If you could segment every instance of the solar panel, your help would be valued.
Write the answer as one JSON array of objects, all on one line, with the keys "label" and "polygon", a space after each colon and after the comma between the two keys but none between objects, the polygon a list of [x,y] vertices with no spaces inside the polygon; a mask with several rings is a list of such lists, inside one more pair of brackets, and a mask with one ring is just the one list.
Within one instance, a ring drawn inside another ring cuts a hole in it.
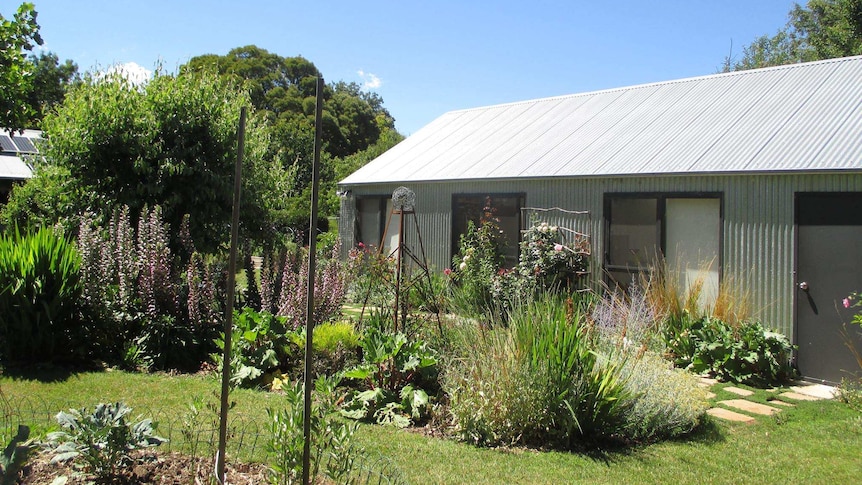
[{"label": "solar panel", "polygon": [[0,135],[0,146],[3,152],[17,152],[18,150],[16,146],[8,136],[4,135]]},{"label": "solar panel", "polygon": [[25,153],[38,153],[38,151],[33,143],[29,138],[17,136],[13,136],[14,143],[16,144],[20,152]]}]

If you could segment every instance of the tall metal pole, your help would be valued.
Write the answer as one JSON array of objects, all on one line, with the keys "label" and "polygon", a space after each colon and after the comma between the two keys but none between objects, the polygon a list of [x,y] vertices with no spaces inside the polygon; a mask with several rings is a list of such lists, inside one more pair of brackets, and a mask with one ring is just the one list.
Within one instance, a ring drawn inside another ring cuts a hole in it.
[{"label": "tall metal pole", "polygon": [[312,359],[314,292],[316,265],[316,246],[319,188],[319,168],[321,145],[321,125],[324,81],[322,77],[318,77],[317,84],[315,122],[314,151],[312,165],[312,185],[310,219],[309,225],[308,276],[306,311],[306,330],[304,380],[304,420],[303,427],[304,437],[303,460],[303,484],[310,485],[310,453],[311,431],[310,421],[312,393],[311,363]]},{"label": "tall metal pole", "polygon": [[232,215],[231,222],[231,235],[227,284],[227,296],[226,315],[224,327],[224,345],[222,363],[222,378],[219,435],[219,444],[216,459],[216,471],[218,483],[225,484],[225,457],[227,430],[227,418],[229,407],[229,387],[230,375],[232,323],[235,293],[235,282],[238,236],[242,162],[244,150],[244,137],[246,118],[246,107],[242,107],[240,114],[235,172]]}]

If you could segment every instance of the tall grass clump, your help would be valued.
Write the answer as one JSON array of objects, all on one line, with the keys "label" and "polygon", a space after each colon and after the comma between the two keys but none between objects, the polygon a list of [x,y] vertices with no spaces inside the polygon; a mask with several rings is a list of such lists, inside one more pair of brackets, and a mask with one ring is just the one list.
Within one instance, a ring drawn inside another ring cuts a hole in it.
[{"label": "tall grass clump", "polygon": [[50,227],[23,233],[16,228],[11,234],[0,235],[0,358],[6,361],[44,361],[86,358],[83,348],[90,330],[79,322],[78,314],[81,291],[80,270],[80,258],[73,244],[57,234]]},{"label": "tall grass clump", "polygon": [[516,306],[508,316],[508,325],[486,328],[464,325],[454,331],[453,339],[457,357],[448,363],[443,384],[450,398],[450,407],[456,430],[466,440],[482,445],[519,444],[550,446],[565,449],[575,448],[589,441],[614,437],[622,428],[630,397],[622,378],[620,360],[601,355],[594,349],[592,332],[586,324],[584,311],[577,302],[550,295],[544,295],[534,301]]}]

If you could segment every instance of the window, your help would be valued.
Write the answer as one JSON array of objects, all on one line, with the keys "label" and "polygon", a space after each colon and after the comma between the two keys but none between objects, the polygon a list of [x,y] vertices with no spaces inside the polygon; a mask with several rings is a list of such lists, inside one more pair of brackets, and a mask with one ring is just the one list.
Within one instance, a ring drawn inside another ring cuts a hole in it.
[{"label": "window", "polygon": [[460,235],[466,233],[469,220],[479,226],[483,219],[490,216],[494,218],[502,233],[505,244],[502,249],[505,260],[505,266],[511,267],[517,264],[518,259],[521,225],[520,211],[524,204],[524,194],[455,194],[453,198],[453,205],[452,255],[457,254]]},{"label": "window", "polygon": [[701,304],[713,303],[718,288],[720,263],[721,216],[721,198],[717,195],[620,195],[606,195],[606,211],[607,239],[605,257],[605,268],[611,281],[625,288],[637,281],[639,275],[654,265],[657,257],[663,255],[669,269],[679,278],[678,287],[686,290],[698,284],[702,285]]},{"label": "window", "polygon": [[368,246],[378,247],[382,244],[387,251],[398,246],[398,221],[396,217],[387,230],[386,226],[389,221],[392,210],[391,196],[373,196],[371,197],[361,197],[356,200],[357,210],[357,222],[356,243],[361,242]]}]

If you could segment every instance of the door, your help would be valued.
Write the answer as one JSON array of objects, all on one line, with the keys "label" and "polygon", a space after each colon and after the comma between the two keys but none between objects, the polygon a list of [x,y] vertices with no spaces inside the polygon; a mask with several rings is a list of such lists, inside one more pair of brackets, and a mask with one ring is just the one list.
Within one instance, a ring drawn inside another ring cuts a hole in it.
[{"label": "door", "polygon": [[857,308],[846,309],[841,302],[853,291],[862,291],[862,193],[811,193],[797,194],[796,207],[797,241],[796,316],[795,342],[798,346],[797,363],[800,372],[804,378],[839,383],[843,377],[860,376],[860,364],[848,345],[855,346],[856,351],[862,353],[862,329],[849,323]]}]

